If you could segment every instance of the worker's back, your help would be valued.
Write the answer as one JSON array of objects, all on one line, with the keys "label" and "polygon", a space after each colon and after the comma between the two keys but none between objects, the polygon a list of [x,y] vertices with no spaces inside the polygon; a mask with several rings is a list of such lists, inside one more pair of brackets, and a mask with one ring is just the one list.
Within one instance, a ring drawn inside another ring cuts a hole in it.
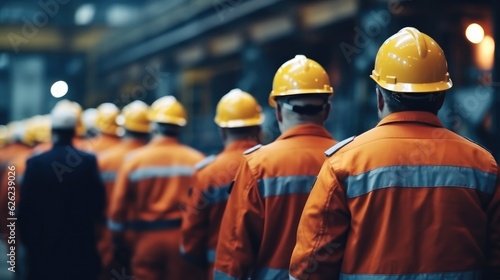
[{"label": "worker's back", "polygon": [[[298,235],[302,235],[295,248],[291,270],[300,269],[302,277],[309,272],[299,260],[309,258],[311,251],[320,251],[327,256],[323,261],[332,265],[322,265],[314,275],[338,275],[340,268],[340,279],[388,279],[381,275],[430,277],[424,279],[483,279],[479,276],[490,253],[498,263],[498,248],[488,248],[488,235],[494,237],[498,223],[498,215],[489,215],[497,205],[490,205],[494,194],[498,204],[498,167],[492,155],[476,144],[442,127],[436,116],[426,112],[399,112],[390,115],[382,120],[377,127],[359,136],[331,156],[320,175],[304,211]],[[324,212],[332,213],[329,224],[317,224],[315,207],[325,207]],[[324,227],[323,234],[311,236]],[[311,247],[314,238],[321,240]],[[332,190],[328,196],[322,194],[330,189]]]}]

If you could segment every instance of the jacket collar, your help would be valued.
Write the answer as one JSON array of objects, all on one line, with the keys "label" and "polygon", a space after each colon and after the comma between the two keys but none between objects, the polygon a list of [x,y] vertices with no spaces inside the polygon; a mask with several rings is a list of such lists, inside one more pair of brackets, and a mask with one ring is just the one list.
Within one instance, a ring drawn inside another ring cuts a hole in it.
[{"label": "jacket collar", "polygon": [[244,151],[257,145],[258,143],[254,140],[237,140],[229,144],[224,148],[223,152],[238,151]]},{"label": "jacket collar", "polygon": [[307,135],[312,135],[326,138],[333,139],[329,132],[322,126],[321,125],[313,124],[301,124],[303,125],[298,125],[289,129],[278,137],[277,140],[281,140],[298,136]]},{"label": "jacket collar", "polygon": [[403,112],[399,112],[393,113],[387,116],[380,121],[377,125],[377,127],[393,123],[409,122],[420,123],[433,126],[439,127],[443,127],[441,122],[436,115],[428,112],[416,111],[405,111]]},{"label": "jacket collar", "polygon": [[149,145],[156,146],[172,145],[176,145],[180,143],[179,142],[176,138],[168,137],[160,137],[152,139],[149,143]]}]

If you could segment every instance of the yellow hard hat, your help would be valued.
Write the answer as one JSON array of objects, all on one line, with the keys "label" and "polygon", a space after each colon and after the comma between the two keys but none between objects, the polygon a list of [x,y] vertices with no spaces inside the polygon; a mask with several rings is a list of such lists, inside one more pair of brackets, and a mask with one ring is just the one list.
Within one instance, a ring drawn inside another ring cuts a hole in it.
[{"label": "yellow hard hat", "polygon": [[9,141],[8,129],[6,125],[0,125],[0,148],[6,145]]},{"label": "yellow hard hat", "polygon": [[36,140],[36,136],[38,117],[40,116],[35,116],[31,118],[26,120],[24,125],[25,125],[23,134],[21,139],[24,144],[31,146],[35,145],[37,141]]},{"label": "yellow hard hat", "polygon": [[83,110],[81,106],[76,102],[71,101],[66,99],[63,99],[57,103],[53,109],[53,110],[68,109],[72,111],[75,115],[77,120],[77,125],[76,123],[75,131],[76,135],[80,136],[84,136],[86,132],[86,129],[83,123],[82,114]]},{"label": "yellow hard hat", "polygon": [[122,126],[126,129],[130,131],[142,133],[149,133],[149,128],[150,122],[148,119],[148,114],[149,106],[145,103],[141,101],[137,100],[130,103],[123,108],[121,115],[117,119],[117,123]]},{"label": "yellow hard hat", "polygon": [[281,96],[285,96],[307,94],[326,94],[330,96],[333,95],[333,89],[330,84],[329,77],[327,73],[323,67],[315,61],[310,59],[303,55],[296,55],[294,58],[286,62],[279,68],[274,77],[273,84],[273,89],[269,97],[269,103],[272,108],[276,106],[275,98]]},{"label": "yellow hard hat", "polygon": [[116,123],[116,119],[120,112],[119,108],[115,105],[111,103],[103,103],[97,107],[97,112],[96,127],[101,133],[113,135],[117,135],[118,129],[118,124]]},{"label": "yellow hard hat", "polygon": [[39,116],[37,119],[36,127],[35,136],[36,141],[40,143],[45,142],[49,142],[51,139],[51,122],[50,115],[42,115],[44,116]]},{"label": "yellow hard hat", "polygon": [[261,107],[252,95],[239,89],[234,89],[222,97],[217,106],[216,111],[215,122],[219,127],[226,128],[232,128],[254,126],[262,124],[264,120]]},{"label": "yellow hard hat", "polygon": [[173,96],[165,96],[158,99],[152,104],[148,113],[148,119],[152,122],[171,124],[181,126],[185,126],[187,122],[187,115],[184,108],[180,102]]},{"label": "yellow hard hat", "polygon": [[406,93],[423,93],[443,91],[451,88],[452,84],[447,67],[447,62],[443,51],[436,41],[427,35],[412,27],[407,27],[402,29],[397,33],[386,40],[380,48],[377,54],[375,62],[375,68],[370,76],[379,86],[390,91]]}]

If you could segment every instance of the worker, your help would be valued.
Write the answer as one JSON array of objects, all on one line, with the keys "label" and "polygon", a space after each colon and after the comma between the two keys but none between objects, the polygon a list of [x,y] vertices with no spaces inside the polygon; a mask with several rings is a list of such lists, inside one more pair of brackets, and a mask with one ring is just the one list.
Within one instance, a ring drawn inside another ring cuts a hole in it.
[{"label": "worker", "polygon": [[[21,197],[20,192],[26,166],[26,161],[31,155],[31,151],[27,149],[27,152],[19,153],[11,158],[3,172],[3,176],[0,176],[0,205],[15,205],[14,209],[19,205]],[[46,116],[34,116],[26,121],[26,125],[22,139],[23,143],[32,148],[39,143],[50,141],[50,116],[48,120]],[[15,241],[4,240],[7,242],[16,242],[7,245],[7,249],[12,245],[17,245],[17,252],[16,273],[19,279],[24,279],[27,271],[26,263],[26,257],[23,246],[18,234],[15,234]],[[0,220],[6,221],[9,216],[9,207],[2,207],[0,210]],[[1,227],[0,233],[8,234],[6,227]]]},{"label": "worker", "polygon": [[329,99],[333,94],[328,75],[321,65],[303,55],[297,55],[280,67],[274,77],[272,91],[269,98],[270,105],[275,108],[275,114],[282,134],[276,141],[265,146],[256,146],[246,151],[232,186],[220,229],[215,260],[215,279],[281,279],[288,276],[289,261],[296,239],[295,233],[302,210],[314,181],[325,159],[324,150],[337,143],[323,126],[328,117],[330,109]]},{"label": "worker", "polygon": [[32,152],[33,147],[27,144],[25,140],[25,136],[27,123],[27,120],[22,120],[18,121],[13,121],[7,125],[9,143],[7,146],[5,146],[0,154],[0,169],[2,173],[7,163],[15,157],[21,155],[28,154]]},{"label": "worker", "polygon": [[[105,212],[107,216],[117,174],[117,173],[127,154],[132,151],[146,144],[149,139],[149,122],[147,115],[149,107],[146,103],[137,100],[125,106],[122,111],[121,115],[118,116],[117,122],[125,129],[125,133],[120,142],[113,147],[111,147],[98,154],[98,160],[101,177],[105,185],[106,194]],[[122,260],[113,260],[112,233],[107,227],[103,227],[99,243],[99,250],[101,257],[103,267],[101,279],[109,280],[113,278],[112,270],[121,271],[121,268],[126,268],[127,273],[130,273],[130,265],[129,260],[131,256],[123,256]],[[130,251],[131,238],[125,238],[128,251]]]},{"label": "worker", "polygon": [[375,81],[378,113],[381,120],[375,128],[356,137],[348,138],[325,152],[328,157],[321,170],[306,205],[298,228],[297,243],[291,259],[290,270],[291,279],[355,279],[359,280],[418,279],[442,280],[446,279],[483,280],[500,279],[500,210],[499,169],[492,155],[479,145],[444,128],[437,116],[447,92],[452,86],[444,52],[434,39],[414,28],[406,27],[386,40],[378,51],[371,77]]},{"label": "worker", "polygon": [[186,110],[174,96],[164,96],[155,101],[151,106],[147,116],[152,123],[153,138],[147,145],[134,151],[126,160],[119,170],[111,201],[109,226],[113,233],[115,256],[120,259],[123,248],[123,229],[129,229],[135,233],[132,263],[132,274],[138,279],[200,279],[182,258],[179,251],[180,241],[180,228],[182,219],[181,210],[187,202],[188,196],[188,189],[191,184],[195,164],[201,161],[204,157],[200,152],[179,143],[181,128],[187,124]]},{"label": "worker", "polygon": [[[67,107],[53,110],[51,116],[53,146],[50,151],[28,158],[21,189],[21,200],[19,206],[19,217],[17,221],[20,235],[27,252],[28,260],[28,279],[96,279],[100,268],[100,264],[95,236],[95,227],[102,214],[104,203],[104,187],[100,178],[95,156],[76,149],[72,144],[78,120],[72,109]],[[53,268],[57,263],[57,269]]]},{"label": "worker", "polygon": [[216,109],[215,123],[219,126],[220,134],[225,146],[224,150],[219,155],[208,157],[196,166],[197,170],[194,181],[190,199],[187,207],[182,226],[182,234],[181,252],[187,260],[207,268],[207,280],[212,278],[214,263],[220,225],[228,197],[228,189],[243,158],[244,151],[258,144],[260,132],[260,126],[264,120],[262,109],[252,95],[239,89],[233,89],[221,98]]},{"label": "worker", "polygon": [[[89,152],[92,152],[92,146],[93,142],[86,139],[86,128],[83,123],[82,114],[82,107],[76,102],[64,99],[56,103],[53,109],[54,110],[61,108],[70,108],[73,113],[77,119],[77,123],[75,129],[74,138],[72,142],[75,148]],[[47,143],[42,143],[36,146],[33,151],[33,155],[37,155],[50,150],[52,146],[52,142],[45,142]]]},{"label": "worker", "polygon": [[120,113],[119,108],[115,105],[111,103],[103,103],[97,107],[97,113],[96,126],[99,134],[87,140],[91,144],[93,152],[98,153],[107,149],[114,146],[120,142],[120,138],[118,136],[119,127],[117,123],[116,124],[116,119]]}]

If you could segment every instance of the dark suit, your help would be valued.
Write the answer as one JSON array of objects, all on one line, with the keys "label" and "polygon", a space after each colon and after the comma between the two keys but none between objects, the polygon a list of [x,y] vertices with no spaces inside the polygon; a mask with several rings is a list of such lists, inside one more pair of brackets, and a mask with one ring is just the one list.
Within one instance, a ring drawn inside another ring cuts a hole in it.
[{"label": "dark suit", "polygon": [[100,262],[96,246],[95,226],[102,217],[104,202],[104,187],[100,178],[95,156],[78,150],[71,146],[56,143],[53,148],[49,151],[28,159],[21,194],[18,223],[20,234],[27,251],[29,279],[97,279],[100,268]]}]

